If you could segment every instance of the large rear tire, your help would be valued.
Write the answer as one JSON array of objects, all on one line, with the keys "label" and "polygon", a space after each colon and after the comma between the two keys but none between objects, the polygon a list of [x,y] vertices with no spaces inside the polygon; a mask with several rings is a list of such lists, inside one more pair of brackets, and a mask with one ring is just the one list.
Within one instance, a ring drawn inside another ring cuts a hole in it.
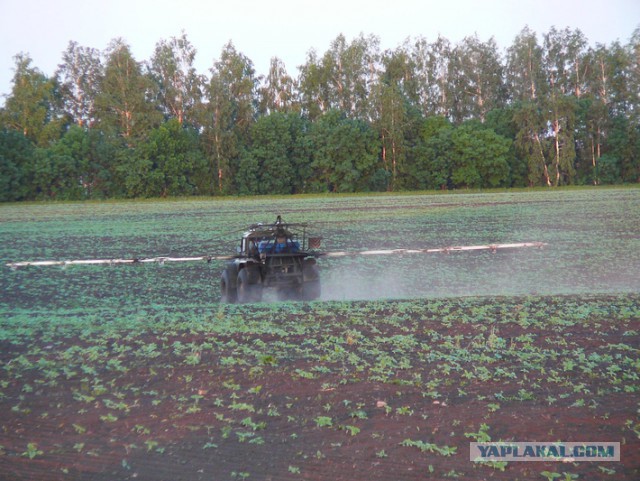
[{"label": "large rear tire", "polygon": [[260,276],[257,268],[251,267],[246,267],[238,272],[237,285],[237,301],[240,303],[249,303],[260,302],[262,299],[262,285]]},{"label": "large rear tire", "polygon": [[237,293],[236,289],[232,288],[229,281],[229,274],[226,269],[222,274],[220,282],[221,298],[221,303],[227,303],[232,304],[237,301]]},{"label": "large rear tire", "polygon": [[319,270],[315,263],[306,262],[303,266],[303,283],[301,291],[301,297],[303,301],[310,301],[318,299],[321,295],[321,288]]}]

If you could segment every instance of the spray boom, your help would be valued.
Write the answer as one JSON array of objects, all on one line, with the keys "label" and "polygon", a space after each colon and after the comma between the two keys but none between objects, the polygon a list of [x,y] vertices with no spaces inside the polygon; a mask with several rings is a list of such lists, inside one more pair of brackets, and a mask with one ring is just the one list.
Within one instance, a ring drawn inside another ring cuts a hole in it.
[{"label": "spray boom", "polygon": [[[135,264],[156,263],[161,264],[177,262],[196,262],[229,261],[238,256],[206,256],[182,257],[158,257],[123,259],[97,259],[63,260],[26,261],[7,263],[6,266],[12,269],[27,267],[62,266],[77,265],[104,265]],[[315,253],[313,257],[326,257],[331,258],[361,256],[394,255],[436,253],[449,253],[467,251],[489,250],[493,252],[498,250],[533,247],[542,248],[548,244],[541,242],[525,242],[523,243],[488,244],[487,245],[455,246],[440,248],[408,249],[392,249],[357,251],[332,251]]]}]

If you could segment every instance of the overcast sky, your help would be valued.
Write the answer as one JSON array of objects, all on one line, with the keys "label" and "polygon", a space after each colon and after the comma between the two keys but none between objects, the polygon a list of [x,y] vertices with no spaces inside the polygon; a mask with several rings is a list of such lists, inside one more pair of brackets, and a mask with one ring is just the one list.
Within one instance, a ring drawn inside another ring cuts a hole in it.
[{"label": "overcast sky", "polygon": [[258,74],[266,74],[271,56],[283,59],[290,74],[297,75],[297,66],[304,63],[308,51],[313,48],[322,54],[337,35],[343,33],[349,41],[361,33],[378,35],[383,49],[398,47],[407,37],[422,36],[432,41],[440,34],[454,43],[469,35],[477,34],[482,41],[494,36],[501,50],[506,48],[527,23],[539,36],[552,26],[580,28],[591,43],[609,43],[617,39],[625,44],[636,27],[640,26],[640,0],[321,0],[281,0],[272,2],[264,0],[55,0],[0,0],[0,96],[10,93],[14,65],[13,56],[20,52],[31,54],[33,64],[49,76],[53,75],[70,40],[77,41],[80,45],[103,50],[112,38],[123,37],[131,47],[137,61],[149,60],[158,40],[180,35],[183,30],[197,50],[196,67],[199,73],[207,73],[227,41],[232,40],[237,49],[253,61]]}]

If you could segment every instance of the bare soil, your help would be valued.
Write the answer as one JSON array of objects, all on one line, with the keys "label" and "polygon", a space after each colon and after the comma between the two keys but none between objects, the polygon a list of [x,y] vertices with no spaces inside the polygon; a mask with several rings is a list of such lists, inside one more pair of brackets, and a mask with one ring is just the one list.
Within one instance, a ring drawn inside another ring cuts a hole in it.
[{"label": "bare soil", "polygon": [[[397,372],[391,381],[376,382],[369,371],[333,366],[327,353],[329,372],[313,371],[319,363],[295,357],[242,365],[224,364],[228,352],[203,351],[195,365],[177,364],[169,346],[176,342],[200,344],[222,339],[219,335],[204,332],[168,338],[160,334],[114,342],[113,348],[153,343],[164,347],[155,358],[117,356],[128,371],[97,370],[103,389],[97,390],[90,374],[60,378],[55,386],[43,382],[42,369],[26,370],[20,378],[9,378],[0,372],[0,380],[5,381],[0,397],[0,479],[8,481],[55,480],[287,480],[413,480],[436,479],[513,480],[543,479],[542,471],[577,474],[580,479],[640,480],[640,439],[627,422],[638,423],[638,395],[623,391],[613,392],[597,377],[575,370],[581,386],[563,399],[559,394],[567,392],[548,380],[545,369],[517,375],[526,382],[468,379],[463,369],[450,371],[436,398],[425,395],[430,377],[439,373],[439,365],[423,365]],[[539,441],[609,441],[622,443],[621,463],[569,463],[513,462],[503,470],[469,462],[469,444],[483,422],[489,426],[492,440]],[[629,336],[630,327],[640,331],[640,319],[626,319],[624,329],[615,318],[595,336],[591,324],[571,327],[571,339],[589,352],[608,352],[610,346],[622,344],[638,347],[638,335]],[[33,340],[29,345],[5,342],[0,347],[0,366],[37,351],[41,353],[30,361],[52,359],[50,353],[83,344],[76,339],[62,338],[54,342]],[[461,335],[462,347],[482,333],[478,324],[442,325],[433,313],[419,320],[421,332],[436,331],[443,335]],[[562,339],[563,331],[501,323],[500,338],[511,340],[532,332],[541,350],[549,348],[548,339]],[[278,342],[278,335],[243,332],[223,338],[226,344],[257,345]],[[402,445],[407,438],[457,448],[455,454],[448,456]],[[383,336],[406,335],[409,324],[383,327]],[[344,331],[318,327],[318,336],[344,336]],[[493,369],[514,367],[506,356],[492,363]],[[381,310],[371,326],[395,310],[392,302],[388,312]],[[526,388],[534,399],[518,399],[519,391]],[[357,340],[346,340],[344,348],[357,350]],[[305,338],[288,337],[289,343],[303,343]],[[545,367],[550,368],[563,360],[550,359]],[[410,382],[418,371],[421,382]],[[30,457],[28,444],[38,451]],[[497,392],[504,394],[500,401],[494,400]]]}]

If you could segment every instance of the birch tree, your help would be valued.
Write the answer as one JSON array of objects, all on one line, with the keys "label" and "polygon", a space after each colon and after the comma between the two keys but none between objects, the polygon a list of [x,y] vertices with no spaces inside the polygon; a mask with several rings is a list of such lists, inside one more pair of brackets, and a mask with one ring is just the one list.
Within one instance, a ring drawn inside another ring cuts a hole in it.
[{"label": "birch tree", "polygon": [[299,102],[296,82],[287,72],[284,62],[277,57],[273,57],[270,62],[269,71],[258,91],[259,99],[259,113],[262,115],[268,115],[275,112],[287,112],[299,110]]},{"label": "birch tree", "polygon": [[69,114],[75,124],[81,127],[92,127],[96,119],[96,101],[104,74],[104,70],[99,51],[93,48],[80,46],[76,41],[71,41],[63,54],[62,62],[56,71],[55,76],[59,84],[63,103],[65,111]]},{"label": "birch tree", "polygon": [[215,181],[213,190],[217,193],[230,193],[234,191],[234,177],[238,170],[242,148],[247,143],[249,130],[255,120],[256,110],[255,104],[257,81],[252,61],[237,50],[230,41],[223,49],[219,60],[215,62],[211,72],[212,76],[208,88],[207,123],[204,127],[211,169]]},{"label": "birch tree", "polygon": [[151,76],[157,85],[158,103],[166,119],[175,118],[181,126],[186,123],[193,125],[197,124],[195,113],[198,105],[201,101],[203,77],[197,74],[194,65],[196,50],[183,33],[180,37],[173,37],[167,41],[162,40],[156,44],[155,50],[150,62],[149,69]]},{"label": "birch tree", "polygon": [[482,42],[475,36],[465,38],[455,49],[452,56],[453,68],[454,99],[452,116],[457,123],[470,119],[477,119],[484,123],[487,114],[490,110],[499,108],[504,104],[505,96],[505,91],[503,83],[503,70],[497,44],[493,38],[486,42]]},{"label": "birch tree", "polygon": [[107,58],[104,77],[100,86],[100,92],[96,100],[96,116],[103,131],[122,137],[129,146],[133,146],[137,140],[142,138],[161,122],[161,116],[153,100],[156,96],[154,90],[154,84],[149,78],[143,75],[141,64],[135,60],[128,45],[121,39],[114,39],[107,49]]},{"label": "birch tree", "polygon": [[534,101],[546,94],[543,66],[543,51],[537,40],[536,34],[526,26],[516,37],[512,45],[507,49],[506,62],[506,81],[510,99],[514,101]]},{"label": "birch tree", "polygon": [[37,144],[46,144],[50,137],[47,133],[48,124],[52,121],[55,87],[54,83],[49,79],[37,68],[32,65],[32,60],[28,54],[20,53],[14,57],[15,65],[11,92],[6,101],[5,107],[2,111],[2,120],[4,125],[20,132],[27,138]]}]

